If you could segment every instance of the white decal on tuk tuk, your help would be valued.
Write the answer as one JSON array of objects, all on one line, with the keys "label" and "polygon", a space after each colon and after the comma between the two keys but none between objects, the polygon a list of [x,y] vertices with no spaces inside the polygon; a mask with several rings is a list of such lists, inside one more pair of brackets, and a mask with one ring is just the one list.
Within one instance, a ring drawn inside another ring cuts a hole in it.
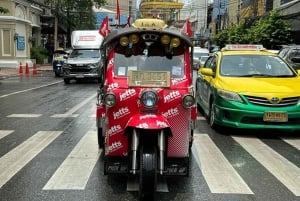
[{"label": "white decal on tuk tuk", "polygon": [[142,123],[138,125],[137,124],[137,128],[149,128],[149,125],[146,123]]},{"label": "white decal on tuk tuk", "polygon": [[142,120],[153,117],[156,117],[156,115],[152,114],[149,114],[141,116],[140,115],[139,119]]},{"label": "white decal on tuk tuk", "polygon": [[107,135],[113,135],[121,131],[122,131],[122,127],[119,125],[113,125],[113,126],[109,128],[106,132]]},{"label": "white decal on tuk tuk", "polygon": [[130,89],[126,90],[124,93],[120,93],[120,100],[122,101],[134,96],[135,94],[136,96],[136,92],[135,89]]},{"label": "white decal on tuk tuk", "polygon": [[119,141],[115,141],[117,142],[113,142],[108,148],[109,152],[111,152],[121,148],[122,147],[122,143]]},{"label": "white decal on tuk tuk", "polygon": [[119,108],[119,110],[115,112],[113,112],[113,115],[115,120],[120,118],[130,113],[129,109],[127,108],[129,107],[122,107],[124,108]]},{"label": "white decal on tuk tuk", "polygon": [[110,91],[114,89],[119,87],[118,83],[113,83],[109,85],[108,84],[108,89],[106,90]]},{"label": "white decal on tuk tuk", "polygon": [[164,96],[164,103],[167,103],[177,99],[178,98],[182,97],[181,96],[179,91],[171,91],[169,94]]},{"label": "white decal on tuk tuk", "polygon": [[164,127],[168,127],[168,126],[165,122],[161,121],[156,121],[156,125],[159,127],[164,128]]},{"label": "white decal on tuk tuk", "polygon": [[184,78],[175,78],[171,80],[172,84],[173,85],[177,85],[183,83],[185,80],[186,82],[186,76],[182,77]]},{"label": "white decal on tuk tuk", "polygon": [[172,108],[170,109],[166,112],[162,113],[162,115],[166,118],[170,118],[175,116],[179,114],[178,108],[174,107],[176,108]]}]

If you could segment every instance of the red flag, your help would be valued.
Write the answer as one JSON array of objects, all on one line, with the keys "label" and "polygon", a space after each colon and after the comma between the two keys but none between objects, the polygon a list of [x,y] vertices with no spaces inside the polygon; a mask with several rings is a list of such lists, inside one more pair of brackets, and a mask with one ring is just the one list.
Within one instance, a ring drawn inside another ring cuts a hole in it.
[{"label": "red flag", "polygon": [[192,36],[192,32],[191,27],[189,20],[190,19],[187,19],[183,26],[181,30],[181,32],[189,36]]},{"label": "red flag", "polygon": [[105,37],[110,33],[110,29],[108,17],[107,15],[103,20],[99,28],[99,33],[104,37]]},{"label": "red flag", "polygon": [[116,12],[116,18],[118,21],[118,25],[120,25],[120,12],[119,1],[117,0],[117,2],[116,7],[117,5]]},{"label": "red flag", "polygon": [[130,27],[130,20],[131,16],[129,15],[128,14],[126,27]]}]

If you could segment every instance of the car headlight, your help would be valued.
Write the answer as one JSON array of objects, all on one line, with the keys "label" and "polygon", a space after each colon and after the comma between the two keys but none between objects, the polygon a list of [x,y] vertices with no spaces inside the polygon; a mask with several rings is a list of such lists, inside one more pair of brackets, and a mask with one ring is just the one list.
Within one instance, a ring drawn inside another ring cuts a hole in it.
[{"label": "car headlight", "polygon": [[189,108],[193,106],[195,102],[195,98],[191,95],[190,94],[183,96],[182,100],[182,104],[184,108]]},{"label": "car headlight", "polygon": [[143,92],[142,93],[140,99],[142,104],[146,107],[152,107],[156,105],[158,101],[158,96],[156,92],[155,91],[147,90]]},{"label": "car headlight", "polygon": [[241,102],[241,103],[243,102],[239,95],[236,93],[228,91],[221,90],[217,90],[219,91],[217,92],[219,96],[226,100],[236,101],[237,102]]},{"label": "car headlight", "polygon": [[71,68],[73,67],[69,64],[65,63],[63,64],[63,68]]},{"label": "car headlight", "polygon": [[99,66],[100,62],[96,62],[98,63],[93,63],[88,65],[88,67],[93,68],[97,68]]},{"label": "car headlight", "polygon": [[114,94],[110,93],[106,94],[104,98],[104,102],[107,107],[112,107],[116,105],[116,96]]}]

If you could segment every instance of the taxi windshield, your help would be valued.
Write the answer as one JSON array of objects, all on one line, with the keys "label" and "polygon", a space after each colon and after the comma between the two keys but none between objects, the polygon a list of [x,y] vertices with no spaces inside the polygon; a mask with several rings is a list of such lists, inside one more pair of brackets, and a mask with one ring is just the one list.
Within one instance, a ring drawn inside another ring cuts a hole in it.
[{"label": "taxi windshield", "polygon": [[291,77],[297,75],[291,69],[283,60],[276,56],[264,55],[223,55],[220,65],[220,74],[224,76],[250,77],[254,77],[258,76],[265,77]]},{"label": "taxi windshield", "polygon": [[169,71],[172,78],[182,78],[184,75],[184,68],[183,55],[174,56],[170,59],[165,56],[160,56],[134,55],[127,57],[122,54],[115,53],[115,59],[114,64],[115,66],[114,70],[114,74],[117,76],[128,76],[128,71],[132,70],[147,71]]}]

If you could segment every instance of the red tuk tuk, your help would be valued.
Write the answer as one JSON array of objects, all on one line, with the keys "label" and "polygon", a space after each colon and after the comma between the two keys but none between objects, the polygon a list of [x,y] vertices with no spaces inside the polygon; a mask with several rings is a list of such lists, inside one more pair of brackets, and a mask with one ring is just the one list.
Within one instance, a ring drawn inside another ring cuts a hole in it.
[{"label": "red tuk tuk", "polygon": [[139,194],[140,200],[156,198],[157,177],[172,176],[189,176],[189,167],[190,149],[193,139],[193,131],[197,114],[192,81],[192,56],[189,52],[193,49],[191,38],[176,30],[168,29],[162,20],[154,19],[139,19],[131,27],[114,30],[104,39],[102,50],[105,65],[104,74],[104,80],[98,92],[97,109],[96,115],[98,132],[98,144],[104,151],[104,174],[118,174],[135,175],[139,177]]}]

